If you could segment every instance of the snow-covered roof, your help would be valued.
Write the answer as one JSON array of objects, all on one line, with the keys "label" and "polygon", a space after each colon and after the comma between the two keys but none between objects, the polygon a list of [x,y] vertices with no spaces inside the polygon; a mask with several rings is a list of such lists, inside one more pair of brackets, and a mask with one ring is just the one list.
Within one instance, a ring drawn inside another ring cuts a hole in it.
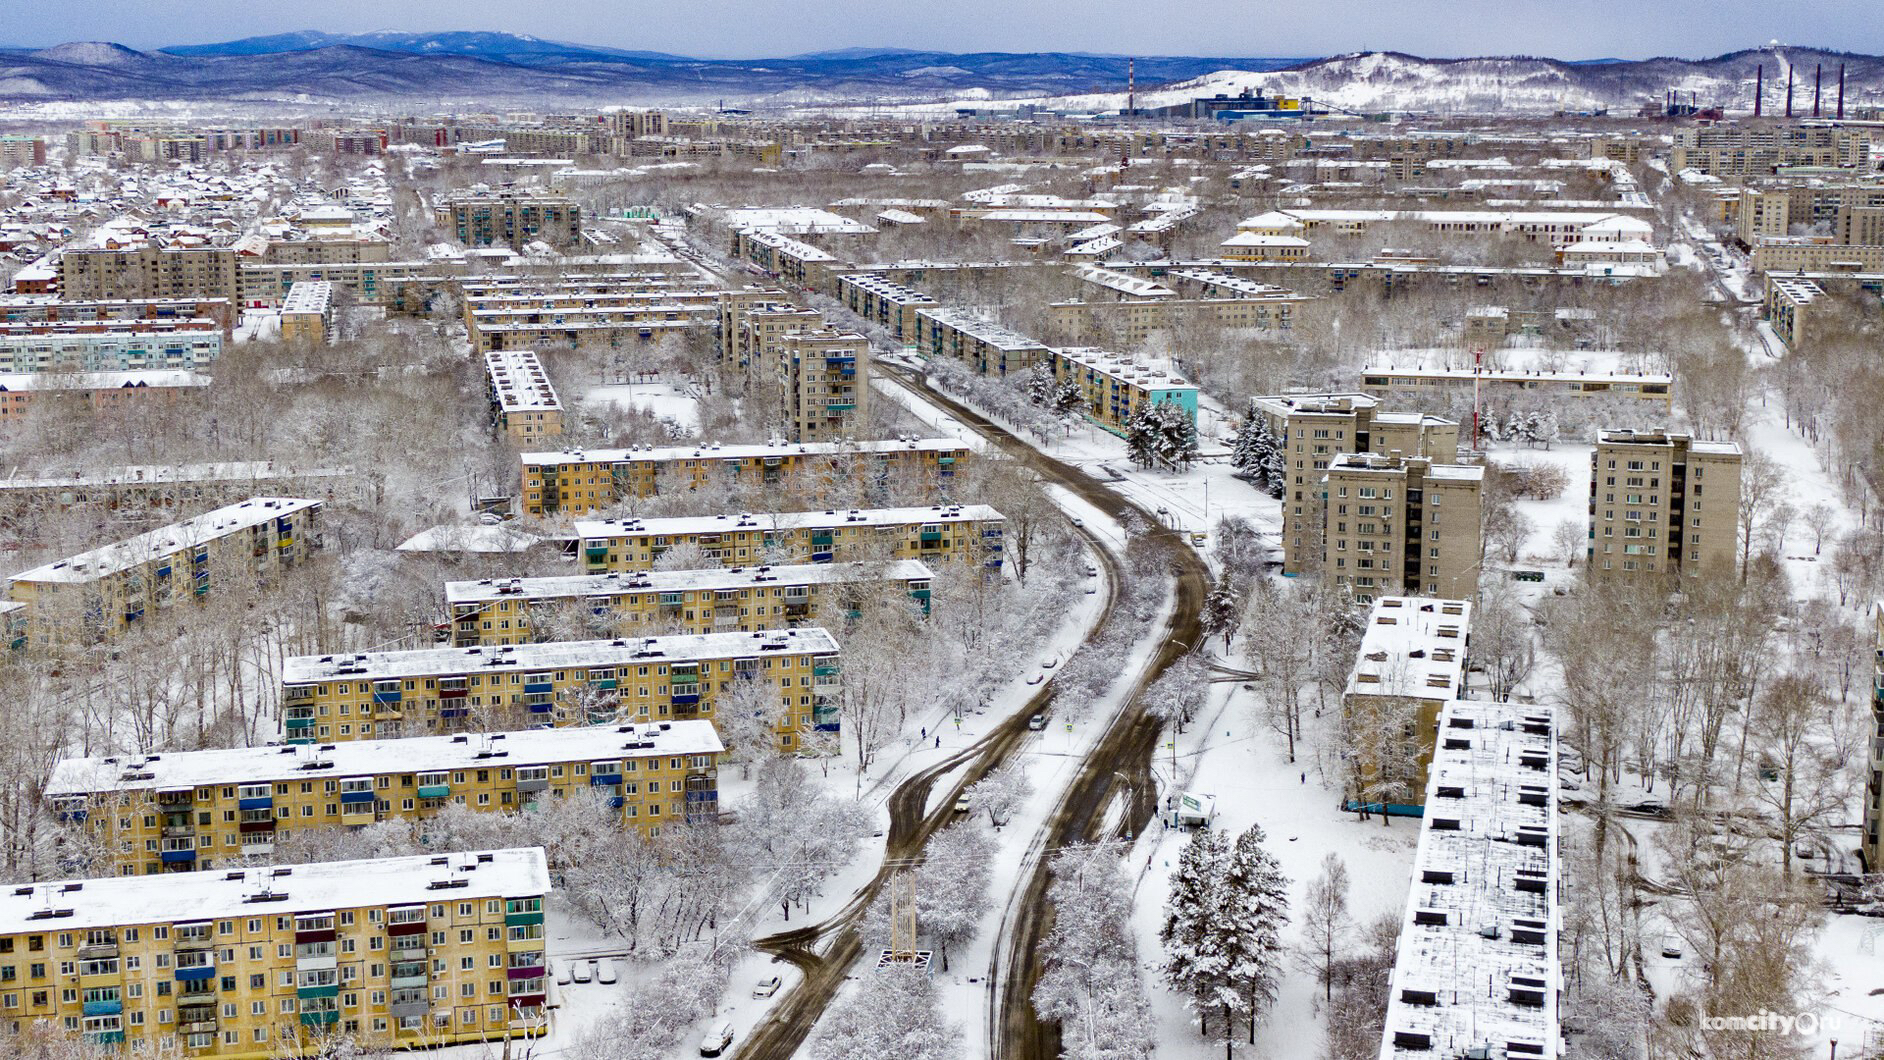
[{"label": "snow-covered roof", "polygon": [[450,581],[445,586],[447,604],[477,604],[506,599],[533,601],[590,598],[691,591],[726,591],[885,581],[904,581],[934,578],[934,572],[919,560],[895,560],[882,563],[849,562],[640,572],[615,572],[591,575]]},{"label": "snow-covered roof", "polygon": [[769,231],[792,235],[817,234],[870,234],[877,231],[874,227],[818,207],[746,207],[725,210],[724,218],[728,226],[758,231]]},{"label": "snow-covered roof", "polygon": [[394,549],[401,552],[454,552],[487,554],[523,552],[538,544],[541,539],[513,527],[474,525],[470,526],[441,526],[429,528],[413,535]]},{"label": "snow-covered roof", "polygon": [[1309,241],[1300,237],[1250,231],[1242,231],[1221,242],[1219,246],[1232,248],[1247,247],[1286,248],[1299,248],[1306,249],[1312,245]]},{"label": "snow-covered roof", "polygon": [[283,662],[282,684],[294,685],[341,679],[361,681],[478,673],[485,674],[542,669],[666,664],[770,655],[834,654],[839,650],[835,639],[820,626],[749,633],[720,633],[599,640],[549,642],[498,647],[430,648],[400,651],[290,657]]},{"label": "snow-covered roof", "polygon": [[[1388,696],[1448,701],[1464,693],[1467,649],[1472,606],[1468,601],[1415,597],[1387,596],[1374,601],[1346,688],[1349,695]],[[1448,465],[1434,465],[1433,472]]]},{"label": "snow-covered roof", "polygon": [[839,278],[840,285],[851,285],[899,305],[917,304],[938,305],[935,299],[903,284],[896,283],[877,273],[849,273]]},{"label": "snow-covered roof", "polygon": [[1176,292],[1162,283],[1095,265],[1083,265],[1075,268],[1074,273],[1080,280],[1136,298],[1163,298],[1175,296]]},{"label": "snow-covered roof", "polygon": [[1052,351],[1055,355],[1130,388],[1155,391],[1196,390],[1179,373],[1170,359],[1101,350],[1096,348],[1060,348]]},{"label": "snow-covered roof", "polygon": [[852,526],[895,526],[937,523],[1005,522],[1005,516],[991,506],[979,504],[869,509],[840,509],[808,512],[675,517],[616,520],[577,520],[572,524],[576,535],[586,540],[696,535],[743,531],[749,532],[784,531]]},{"label": "snow-covered roof", "polygon": [[[176,369],[153,369],[116,371],[0,373],[0,392],[42,391],[51,392],[128,389],[183,389],[207,387],[212,382],[208,375],[192,371]],[[193,340],[197,333],[189,333]]]},{"label": "snow-covered roof", "polygon": [[81,584],[136,567],[187,548],[255,527],[302,511],[320,509],[322,502],[310,499],[270,497],[257,497],[221,508],[15,575],[13,581]]},{"label": "snow-covered roof", "polygon": [[553,410],[561,407],[556,393],[535,352],[526,350],[492,350],[485,354],[486,370],[491,390],[504,412],[530,410]]},{"label": "snow-covered roof", "polygon": [[980,318],[960,309],[940,307],[918,310],[918,315],[1004,351],[1036,350],[1045,348],[1043,344],[995,323]]},{"label": "snow-covered roof", "polygon": [[488,767],[491,751],[504,751],[503,765],[513,767],[586,760],[717,754],[725,748],[709,720],[679,720],[635,725],[550,728],[501,733],[424,736],[395,739],[347,741],[326,745],[303,744],[67,759],[56,763],[45,793],[48,798],[108,792],[293,781],[316,769],[326,779]]},{"label": "snow-covered roof", "polygon": [[277,465],[272,462],[233,462],[166,465],[134,465],[65,472],[26,472],[16,469],[0,480],[0,493],[8,490],[178,483],[228,482],[351,477],[355,472],[349,467],[302,469]]},{"label": "snow-covered roof", "polygon": [[1398,941],[1380,1053],[1381,1060],[1419,1060],[1436,1056],[1509,1056],[1554,1060],[1562,1050],[1557,997],[1561,991],[1558,826],[1555,723],[1549,707],[1456,700],[1441,711],[1409,897]]},{"label": "snow-covered roof", "polygon": [[206,922],[219,916],[288,915],[433,902],[441,892],[439,884],[449,884],[452,901],[537,897],[552,890],[543,849],[532,848],[300,864],[289,867],[193,872],[171,876],[159,887],[140,877],[116,877],[22,885],[0,894],[0,935],[57,930],[61,932],[120,926]]},{"label": "snow-covered roof", "polygon": [[925,452],[940,455],[966,452],[969,447],[956,438],[841,440],[825,442],[813,442],[645,447],[625,449],[571,449],[558,452],[530,452],[521,454],[521,463],[532,467],[570,464],[659,463],[695,459],[706,462],[796,457],[833,457],[851,454],[868,455],[904,452]]}]

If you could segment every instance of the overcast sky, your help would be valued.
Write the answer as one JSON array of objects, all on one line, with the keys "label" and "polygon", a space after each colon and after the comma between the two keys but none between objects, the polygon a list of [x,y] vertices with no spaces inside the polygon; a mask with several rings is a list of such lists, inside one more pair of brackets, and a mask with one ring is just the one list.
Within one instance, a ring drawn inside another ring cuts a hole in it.
[{"label": "overcast sky", "polygon": [[889,46],[954,51],[1076,51],[1217,56],[1318,56],[1356,50],[1389,49],[1430,56],[1524,53],[1569,58],[1677,56],[1702,57],[1777,40],[1785,43],[1884,54],[1884,2],[1877,0],[1322,0],[674,0],[314,0],[268,4],[253,0],[59,0],[31,5],[31,17],[18,17],[30,0],[0,0],[13,13],[0,44],[37,46],[76,40],[111,40],[141,49],[309,29],[332,32],[502,30],[568,41],[714,57],[764,57],[851,46]]}]

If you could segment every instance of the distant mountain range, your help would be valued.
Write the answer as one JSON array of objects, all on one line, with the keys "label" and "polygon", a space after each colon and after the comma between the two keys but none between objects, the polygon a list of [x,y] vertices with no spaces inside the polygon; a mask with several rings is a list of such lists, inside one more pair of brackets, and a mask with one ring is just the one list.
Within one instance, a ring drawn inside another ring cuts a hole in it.
[{"label": "distant mountain range", "polygon": [[[700,59],[652,51],[634,51],[489,32],[331,34],[307,31],[144,52],[107,42],[77,42],[44,49],[0,49],[0,101],[119,100],[324,103],[381,101],[442,107],[554,100],[588,103],[696,103],[718,99],[740,104],[911,103],[943,108],[963,101],[1036,100],[1075,108],[1114,109],[1123,103],[1128,60],[1125,56],[1056,52],[962,54],[897,48],[848,48],[773,59]],[[1380,51],[1314,59],[1245,57],[1139,57],[1134,64],[1142,103],[1161,104],[1200,94],[1258,89],[1313,97],[1347,109],[1511,113],[1634,107],[1673,89],[1706,105],[1750,106],[1755,64],[1765,63],[1769,110],[1778,111],[1788,64],[1796,71],[1795,104],[1809,108],[1813,68],[1825,64],[1828,107],[1838,64],[1846,66],[1850,102],[1884,100],[1884,59],[1807,49],[1764,48],[1699,60],[1674,59],[1565,61],[1528,57],[1433,59]]]}]

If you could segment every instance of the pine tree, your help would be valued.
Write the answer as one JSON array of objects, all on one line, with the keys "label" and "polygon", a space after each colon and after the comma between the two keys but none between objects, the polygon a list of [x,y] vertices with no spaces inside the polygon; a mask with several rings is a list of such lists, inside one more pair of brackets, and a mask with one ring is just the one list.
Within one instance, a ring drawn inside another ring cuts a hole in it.
[{"label": "pine tree", "polygon": [[1137,466],[1147,468],[1155,466],[1157,449],[1156,426],[1150,406],[1141,406],[1129,419],[1125,426],[1129,460]]},{"label": "pine tree", "polygon": [[1218,579],[1205,601],[1200,616],[1201,623],[1206,636],[1223,635],[1225,643],[1225,651],[1229,649],[1240,618],[1240,596],[1231,585],[1227,569]]},{"label": "pine tree", "polygon": [[1160,933],[1166,956],[1161,970],[1167,984],[1186,997],[1186,1005],[1199,1015],[1201,1028],[1208,1034],[1208,1013],[1219,1008],[1230,968],[1229,956],[1221,949],[1222,936],[1215,926],[1222,918],[1222,882],[1229,868],[1230,854],[1225,837],[1208,829],[1197,829],[1181,853],[1165,908],[1165,921]]},{"label": "pine tree", "polygon": [[1056,396],[1057,386],[1051,370],[1043,364],[1033,368],[1024,382],[1024,392],[1029,402],[1037,406],[1047,406]]},{"label": "pine tree", "polygon": [[1051,407],[1056,413],[1067,414],[1080,410],[1083,404],[1083,397],[1078,384],[1072,380],[1067,380],[1060,383],[1051,400]]},{"label": "pine tree", "polygon": [[1271,496],[1280,499],[1286,491],[1287,471],[1283,440],[1277,438],[1270,429],[1265,419],[1259,426],[1258,445],[1263,461],[1260,477]]},{"label": "pine tree", "polygon": [[1266,419],[1252,400],[1234,440],[1231,456],[1231,463],[1239,475],[1251,481],[1259,488],[1267,488],[1265,440],[1273,447],[1273,439],[1269,439]]},{"label": "pine tree", "polygon": [[[1278,973],[1283,955],[1282,932],[1288,921],[1288,883],[1275,859],[1263,846],[1265,837],[1260,825],[1253,825],[1238,837],[1230,856],[1223,884],[1222,915],[1217,927],[1223,938],[1219,948],[1228,960],[1223,993],[1236,995],[1238,1002],[1223,1001],[1222,1007],[1228,1023],[1232,1012],[1241,1011],[1249,1022],[1249,1042],[1255,1043],[1255,1027],[1275,999]],[[1228,1057],[1231,1028],[1226,1027],[1226,1053]]]}]

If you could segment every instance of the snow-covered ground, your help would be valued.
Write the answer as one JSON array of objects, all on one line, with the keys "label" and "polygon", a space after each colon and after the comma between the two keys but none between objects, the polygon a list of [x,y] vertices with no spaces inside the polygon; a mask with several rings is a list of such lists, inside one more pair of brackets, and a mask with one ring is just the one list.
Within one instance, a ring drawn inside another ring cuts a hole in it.
[{"label": "snow-covered ground", "polygon": [[619,408],[639,408],[659,417],[674,421],[689,431],[697,431],[699,427],[698,401],[683,385],[661,382],[598,385],[588,388],[583,395],[584,403],[611,404]]},{"label": "snow-covered ground", "polygon": [[[1268,848],[1290,882],[1290,911],[1299,913],[1307,884],[1319,873],[1321,860],[1331,851],[1342,858],[1350,874],[1349,910],[1357,939],[1361,927],[1384,913],[1397,913],[1405,902],[1419,830],[1418,821],[1364,822],[1338,809],[1338,778],[1321,773],[1304,746],[1295,763],[1289,762],[1279,737],[1257,719],[1258,696],[1235,682],[1218,682],[1209,705],[1189,731],[1159,749],[1153,768],[1162,778],[1177,774],[1176,788],[1215,796],[1218,812],[1215,828],[1232,837],[1254,824],[1264,828]],[[1322,1034],[1320,989],[1312,973],[1289,960],[1282,966],[1277,1000],[1257,1034],[1255,1056],[1302,1057],[1319,1055]],[[1189,833],[1160,827],[1140,838],[1131,856],[1140,868],[1133,922],[1141,958],[1153,966],[1163,956],[1159,937],[1171,876]],[[1151,977],[1160,1058],[1208,1060],[1222,1055],[1220,1041],[1202,1038],[1182,998]],[[1287,945],[1299,945],[1299,924],[1293,922],[1284,937]]]}]

